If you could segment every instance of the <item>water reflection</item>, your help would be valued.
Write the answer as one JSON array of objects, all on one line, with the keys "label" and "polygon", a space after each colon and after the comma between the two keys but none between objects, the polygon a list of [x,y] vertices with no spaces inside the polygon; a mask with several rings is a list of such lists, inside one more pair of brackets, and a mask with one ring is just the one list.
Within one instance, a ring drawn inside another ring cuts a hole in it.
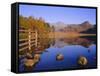
[{"label": "water reflection", "polygon": [[[58,69],[79,68],[83,68],[83,66],[80,65],[87,65],[85,66],[84,66],[85,68],[90,67],[96,67],[96,45],[95,38],[93,39],[92,37],[92,39],[88,37],[79,37],[77,38],[48,38],[40,39],[39,42],[38,46],[36,47],[33,46],[33,51],[31,52],[32,53],[26,54],[26,56],[22,58],[21,56],[20,61],[20,67],[19,65],[20,71],[34,71],[45,70]],[[57,61],[57,58],[59,58],[60,62]],[[61,58],[62,57],[64,58]]]},{"label": "water reflection", "polygon": [[62,38],[60,39],[56,39],[55,41],[55,45],[53,46],[58,47],[63,47],[67,45],[79,45],[83,46],[87,48],[92,44],[94,43],[89,40],[85,38],[69,38],[71,39],[68,38],[64,39],[66,38]]}]

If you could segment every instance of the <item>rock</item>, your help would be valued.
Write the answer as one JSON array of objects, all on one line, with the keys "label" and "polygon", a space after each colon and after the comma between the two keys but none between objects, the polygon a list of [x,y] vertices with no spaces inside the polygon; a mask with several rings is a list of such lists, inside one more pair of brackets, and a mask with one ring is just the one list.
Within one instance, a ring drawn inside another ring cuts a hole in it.
[{"label": "rock", "polygon": [[35,54],[34,57],[35,62],[38,62],[40,59],[40,54]]},{"label": "rock", "polygon": [[31,57],[32,59],[32,56],[29,52],[28,54],[27,52],[26,57],[30,59]]},{"label": "rock", "polygon": [[64,59],[64,56],[61,54],[59,54],[55,57],[57,58],[55,59],[60,61]]},{"label": "rock", "polygon": [[82,56],[80,56],[78,60],[78,64],[82,66],[83,66],[87,65],[88,61],[86,57]]},{"label": "rock", "polygon": [[28,71],[32,71],[32,68],[33,70],[36,64],[36,61],[32,59],[28,59],[24,62],[25,70]]},{"label": "rock", "polygon": [[28,67],[31,67],[36,63],[32,60],[34,59],[27,59],[26,61],[25,59],[24,65]]}]

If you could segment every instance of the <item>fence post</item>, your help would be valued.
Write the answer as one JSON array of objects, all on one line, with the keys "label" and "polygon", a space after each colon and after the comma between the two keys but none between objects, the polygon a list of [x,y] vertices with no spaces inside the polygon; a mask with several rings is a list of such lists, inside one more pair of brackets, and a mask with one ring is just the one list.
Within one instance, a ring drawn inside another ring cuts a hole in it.
[{"label": "fence post", "polygon": [[35,30],[35,47],[37,47],[38,35],[37,30]]},{"label": "fence post", "polygon": [[31,49],[31,30],[29,28],[28,33],[28,43],[29,47],[28,47],[30,51]]}]

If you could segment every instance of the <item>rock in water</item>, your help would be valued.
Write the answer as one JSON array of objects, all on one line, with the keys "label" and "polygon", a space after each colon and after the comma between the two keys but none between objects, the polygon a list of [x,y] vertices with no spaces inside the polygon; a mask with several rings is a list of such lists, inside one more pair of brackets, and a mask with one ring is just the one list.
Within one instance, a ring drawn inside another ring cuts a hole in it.
[{"label": "rock in water", "polygon": [[88,61],[86,57],[82,56],[80,56],[78,60],[78,64],[83,66],[87,65]]},{"label": "rock in water", "polygon": [[34,59],[27,59],[24,64],[24,65],[28,67],[28,66],[31,67],[36,63],[32,60]]},{"label": "rock in water", "polygon": [[32,56],[29,52],[28,54],[27,52],[26,57],[30,59],[31,57],[32,59]]},{"label": "rock in water", "polygon": [[56,60],[59,60],[60,61],[64,59],[64,56],[62,54],[58,54],[56,58]]},{"label": "rock in water", "polygon": [[34,60],[36,63],[40,61],[40,54],[35,54],[34,56]]}]

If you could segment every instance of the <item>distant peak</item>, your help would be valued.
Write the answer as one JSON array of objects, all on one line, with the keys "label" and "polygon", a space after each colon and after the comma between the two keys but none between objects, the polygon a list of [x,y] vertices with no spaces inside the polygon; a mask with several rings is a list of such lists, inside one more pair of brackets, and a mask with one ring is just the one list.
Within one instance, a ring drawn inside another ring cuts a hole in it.
[{"label": "distant peak", "polygon": [[81,24],[91,25],[89,21],[86,21]]}]

